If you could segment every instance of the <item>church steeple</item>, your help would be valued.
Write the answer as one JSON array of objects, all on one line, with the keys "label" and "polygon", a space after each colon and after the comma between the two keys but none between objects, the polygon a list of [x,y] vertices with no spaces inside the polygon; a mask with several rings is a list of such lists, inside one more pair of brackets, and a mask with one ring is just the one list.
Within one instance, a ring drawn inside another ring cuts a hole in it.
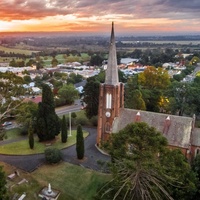
[{"label": "church steeple", "polygon": [[107,67],[105,80],[105,84],[112,85],[117,85],[119,84],[118,71],[117,63],[116,48],[115,42],[114,27],[114,22],[112,22],[112,26],[110,42],[109,53],[108,62]]},{"label": "church steeple", "polygon": [[106,141],[109,139],[110,135],[112,132],[112,127],[114,119],[119,116],[120,110],[120,109],[124,107],[124,84],[119,82],[118,73],[117,61],[116,50],[115,42],[114,29],[114,23],[112,23],[111,37],[110,39],[109,54],[107,67],[106,74],[105,83],[101,84],[100,83],[99,94],[99,98],[98,119],[98,126],[97,131],[98,129],[97,138],[97,145],[101,145],[101,142]]}]

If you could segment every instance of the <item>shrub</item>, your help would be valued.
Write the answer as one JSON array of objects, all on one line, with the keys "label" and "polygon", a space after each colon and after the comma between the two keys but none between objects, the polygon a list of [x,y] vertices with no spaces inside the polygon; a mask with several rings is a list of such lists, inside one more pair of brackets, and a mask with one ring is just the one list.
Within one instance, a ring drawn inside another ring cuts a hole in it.
[{"label": "shrub", "polygon": [[97,127],[98,123],[98,116],[93,116],[90,120],[91,124],[96,127]]},{"label": "shrub", "polygon": [[72,112],[71,115],[72,118],[76,118],[77,116],[75,112]]},{"label": "shrub", "polygon": [[88,125],[88,121],[87,118],[83,117],[78,117],[76,120],[76,124],[79,124],[83,126],[86,125]]},{"label": "shrub", "polygon": [[21,128],[20,133],[20,134],[24,136],[24,135],[28,135],[28,126],[25,126]]},{"label": "shrub", "polygon": [[52,164],[57,163],[62,160],[62,155],[60,150],[56,148],[50,147],[51,148],[47,148],[45,151],[45,158],[48,163]]}]

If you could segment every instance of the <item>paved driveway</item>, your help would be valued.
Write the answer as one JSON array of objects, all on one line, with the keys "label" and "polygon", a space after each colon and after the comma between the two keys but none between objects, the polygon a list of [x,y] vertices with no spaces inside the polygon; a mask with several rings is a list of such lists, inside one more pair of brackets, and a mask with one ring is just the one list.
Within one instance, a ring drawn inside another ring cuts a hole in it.
[{"label": "paved driveway", "polygon": [[[85,159],[80,161],[76,158],[76,146],[74,145],[65,149],[62,150],[63,158],[64,161],[67,162],[78,165],[95,170],[104,170],[104,167],[98,163],[103,163],[109,161],[110,161],[110,157],[101,153],[95,146],[97,133],[96,129],[92,128],[83,128],[83,129],[88,131],[89,132],[89,136],[85,139]],[[0,161],[2,161],[9,164],[28,172],[31,172],[38,168],[41,165],[45,163],[45,159],[44,154],[26,155],[19,156],[5,155],[1,155],[0,153]]]}]

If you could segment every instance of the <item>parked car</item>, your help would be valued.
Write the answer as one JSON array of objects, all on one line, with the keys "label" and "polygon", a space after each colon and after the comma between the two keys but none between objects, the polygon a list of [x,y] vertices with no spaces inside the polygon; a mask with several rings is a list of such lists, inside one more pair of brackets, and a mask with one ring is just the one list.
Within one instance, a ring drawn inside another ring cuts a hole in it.
[{"label": "parked car", "polygon": [[12,122],[9,122],[7,121],[3,123],[2,126],[7,126],[12,125]]}]

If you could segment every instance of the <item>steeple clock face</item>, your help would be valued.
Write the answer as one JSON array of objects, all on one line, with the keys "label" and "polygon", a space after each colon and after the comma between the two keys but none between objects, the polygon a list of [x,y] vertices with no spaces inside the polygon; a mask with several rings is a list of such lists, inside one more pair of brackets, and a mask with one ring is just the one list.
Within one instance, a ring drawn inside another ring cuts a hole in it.
[{"label": "steeple clock face", "polygon": [[108,111],[107,110],[105,114],[107,118],[108,116],[108,119],[111,115],[112,114]]}]

